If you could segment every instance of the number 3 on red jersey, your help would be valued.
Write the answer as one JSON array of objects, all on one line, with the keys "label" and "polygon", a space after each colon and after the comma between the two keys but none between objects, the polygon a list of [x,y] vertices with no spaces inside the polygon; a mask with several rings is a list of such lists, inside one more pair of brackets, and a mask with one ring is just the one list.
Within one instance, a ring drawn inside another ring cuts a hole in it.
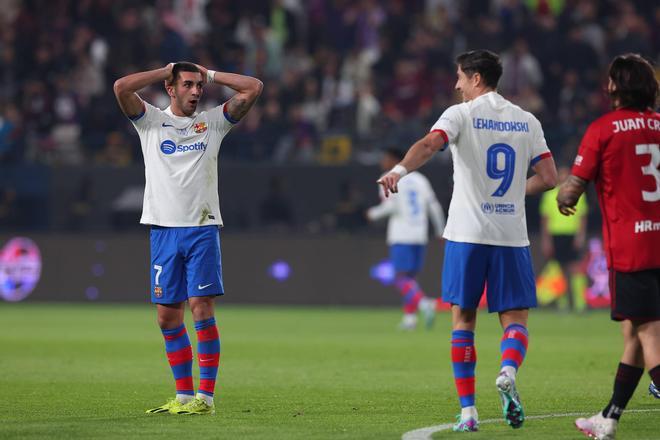
[{"label": "number 3 on red jersey", "polygon": [[655,177],[656,186],[655,191],[648,191],[642,190],[642,197],[644,201],[653,202],[660,201],[660,144],[638,144],[636,147],[636,155],[642,155],[649,154],[651,157],[649,165],[641,167],[643,174]]}]

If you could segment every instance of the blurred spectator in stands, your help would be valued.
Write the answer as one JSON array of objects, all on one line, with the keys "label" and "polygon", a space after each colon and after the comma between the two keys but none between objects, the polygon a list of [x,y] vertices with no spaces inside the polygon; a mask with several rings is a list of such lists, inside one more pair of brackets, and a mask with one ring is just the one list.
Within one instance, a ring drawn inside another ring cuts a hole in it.
[{"label": "blurred spectator in stands", "polygon": [[406,120],[415,118],[421,110],[422,106],[431,106],[432,99],[427,92],[428,83],[425,78],[421,63],[417,60],[410,58],[403,58],[396,62],[394,70],[394,77],[387,88],[387,92],[388,97],[384,104],[386,113],[398,119]]},{"label": "blurred spectator in stands", "polygon": [[303,78],[302,91],[301,115],[304,120],[314,125],[317,130],[322,131],[326,129],[328,124],[328,107],[319,100],[320,93],[317,79],[313,77],[307,77]]},{"label": "blurred spectator in stands", "polygon": [[39,80],[27,80],[24,86],[23,93],[22,111],[26,135],[27,158],[33,161],[41,161],[45,162],[49,159],[45,155],[52,153],[54,146],[51,137],[51,131],[54,125],[52,100],[45,83]]},{"label": "blurred spectator in stands", "polygon": [[291,229],[295,224],[293,209],[293,205],[290,198],[286,193],[286,187],[284,179],[280,177],[274,176],[269,179],[269,185],[267,194],[261,201],[259,207],[259,221],[262,226],[272,230],[277,230],[279,231]]},{"label": "blurred spectator in stands", "polygon": [[297,104],[289,108],[288,123],[290,128],[288,134],[283,138],[279,148],[276,152],[275,159],[276,162],[283,162],[289,160],[297,162],[310,163],[314,161],[317,153],[317,132],[314,125],[304,117],[302,106]]},{"label": "blurred spectator in stands", "polygon": [[101,165],[107,165],[117,167],[124,167],[130,165],[133,161],[133,149],[123,133],[118,131],[113,131],[107,135],[105,145],[101,151],[96,155],[95,160],[96,164]]},{"label": "blurred spectator in stands", "polygon": [[378,0],[360,0],[355,12],[356,34],[356,43],[355,47],[358,51],[366,53],[370,57],[375,58],[377,54],[379,46],[378,42],[379,34],[381,28],[387,19],[386,13]]},{"label": "blurred spectator in stands", "polygon": [[583,38],[585,42],[591,45],[598,55],[600,63],[607,63],[609,59],[606,49],[607,37],[604,27],[598,21],[598,2],[594,0],[583,0],[578,2],[575,8],[573,16],[576,25],[580,25],[582,29]]},{"label": "blurred spectator in stands", "polygon": [[23,152],[21,118],[19,111],[14,104],[8,104],[4,106],[0,115],[0,163],[6,163],[17,162],[22,159]]},{"label": "blurred spectator in stands", "polygon": [[345,232],[353,232],[366,226],[367,222],[365,215],[366,207],[362,193],[352,181],[346,180],[341,183],[339,189],[339,200],[335,206],[334,215],[336,229]]},{"label": "blurred spectator in stands", "polygon": [[256,153],[255,159],[261,161],[268,162],[273,160],[275,156],[275,151],[282,146],[283,139],[288,130],[287,120],[282,116],[284,115],[282,107],[279,101],[273,98],[269,98],[262,104],[263,114],[258,131],[259,141],[259,149]]},{"label": "blurred spectator in stands", "polygon": [[381,110],[380,103],[374,95],[372,85],[365,81],[359,88],[356,106],[356,117],[355,122],[356,132],[358,140],[365,141],[373,143],[374,129]]},{"label": "blurred spectator in stands", "polygon": [[610,25],[611,38],[608,50],[609,54],[608,59],[620,54],[629,52],[643,54],[651,54],[652,46],[650,42],[650,29],[644,18],[637,13],[635,6],[632,1],[622,1],[616,3],[617,13],[613,15]]},{"label": "blurred spectator in stands", "polygon": [[87,218],[92,214],[95,203],[93,180],[89,174],[85,174],[79,181],[69,205],[67,220],[67,227],[69,230],[78,231],[84,228],[85,225],[89,223]]},{"label": "blurred spectator in stands", "polygon": [[501,58],[503,71],[498,87],[503,95],[515,102],[517,96],[521,94],[523,90],[530,89],[537,90],[542,86],[543,80],[543,76],[539,62],[529,51],[528,43],[524,38],[520,37],[515,39],[511,48],[503,53]]},{"label": "blurred spectator in stands", "polygon": [[514,96],[511,97],[511,101],[516,104],[537,116],[537,117],[541,116],[545,109],[545,104],[541,96],[538,92],[536,88],[531,85],[527,85],[518,89],[518,93]]},{"label": "blurred spectator in stands", "polygon": [[566,48],[561,52],[560,61],[565,70],[568,65],[572,71],[579,72],[579,79],[580,83],[586,86],[592,87],[599,83],[600,67],[598,54],[590,44],[585,40],[582,28],[579,26],[574,26],[568,30],[564,43],[557,43],[562,45]]},{"label": "blurred spectator in stands", "polygon": [[561,87],[559,94],[558,112],[559,128],[561,132],[561,139],[566,141],[579,134],[578,128],[580,120],[586,117],[585,107],[588,94],[587,89],[580,81],[578,71],[569,68],[564,74]]},{"label": "blurred spectator in stands", "polygon": [[14,188],[9,187],[0,189],[0,227],[8,229],[20,227],[20,213],[17,205],[18,201],[17,193]]},{"label": "blurred spectator in stands", "polygon": [[[652,46],[652,53],[657,55],[660,54],[660,5],[656,5],[655,8],[650,16],[651,22],[650,27],[651,33],[650,37]],[[657,72],[657,65],[656,70]]]},{"label": "blurred spectator in stands", "polygon": [[55,81],[53,105],[54,117],[54,125],[52,131],[52,136],[54,144],[54,148],[52,160],[56,163],[60,164],[75,165],[82,164],[83,160],[80,143],[81,128],[80,123],[80,108],[77,94],[75,90],[77,85],[69,75],[62,74],[57,76]]},{"label": "blurred spectator in stands", "polygon": [[[319,141],[338,134],[351,136],[356,147],[354,161],[364,162],[362,141],[372,135],[375,141],[394,136],[405,144],[411,133],[432,123],[444,108],[456,101],[453,89],[455,78],[454,54],[472,48],[482,47],[501,53],[505,65],[501,92],[542,112],[539,116],[549,135],[556,131],[577,132],[582,121],[565,117],[591,111],[598,98],[588,105],[578,99],[566,99],[574,88],[593,98],[602,88],[600,72],[613,53],[638,52],[649,59],[660,60],[660,7],[654,2],[624,0],[617,2],[542,0],[273,0],[267,1],[195,0],[144,1],[109,0],[48,2],[9,0],[0,9],[0,102],[11,102],[17,106],[24,131],[25,154],[19,155],[26,161],[77,163],[83,158],[93,160],[104,146],[107,135],[114,131],[128,132],[130,125],[116,110],[110,84],[127,71],[144,70],[184,58],[222,70],[247,72],[267,78],[265,93],[259,106],[277,100],[281,121],[276,124],[273,107],[241,129],[256,133],[258,147],[234,159],[279,162],[293,161],[316,162]],[[219,104],[227,98],[225,89],[207,90]],[[141,94],[167,98],[161,90],[146,89]],[[577,84],[564,76],[569,69],[577,73]],[[82,155],[65,148],[80,143]],[[168,104],[160,98],[152,101],[163,108]],[[66,77],[69,85],[61,86],[60,77]],[[380,106],[380,117],[373,116]]]}]

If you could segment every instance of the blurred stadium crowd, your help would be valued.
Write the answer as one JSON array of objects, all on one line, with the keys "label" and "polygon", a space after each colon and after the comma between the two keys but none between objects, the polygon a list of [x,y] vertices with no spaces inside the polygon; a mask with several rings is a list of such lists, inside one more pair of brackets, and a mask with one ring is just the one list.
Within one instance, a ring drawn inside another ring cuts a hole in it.
[{"label": "blurred stadium crowd", "polygon": [[[456,101],[454,55],[470,48],[488,48],[501,54],[505,68],[499,91],[541,118],[548,142],[560,162],[572,154],[587,124],[608,107],[603,91],[603,71],[612,56],[624,52],[638,52],[656,63],[660,60],[660,3],[638,0],[240,0],[2,0],[0,12],[0,163],[38,162],[48,164],[104,164],[124,166],[141,161],[138,138],[117,107],[112,91],[113,80],[127,73],[159,67],[171,61],[190,60],[215,69],[247,74],[263,79],[266,88],[257,106],[223,143],[222,160],[276,163],[376,163],[381,149],[390,146],[407,147],[431,126],[444,109]],[[202,105],[215,106],[228,96],[226,89],[208,87]],[[143,97],[161,108],[169,104],[162,87],[152,87]]]}]

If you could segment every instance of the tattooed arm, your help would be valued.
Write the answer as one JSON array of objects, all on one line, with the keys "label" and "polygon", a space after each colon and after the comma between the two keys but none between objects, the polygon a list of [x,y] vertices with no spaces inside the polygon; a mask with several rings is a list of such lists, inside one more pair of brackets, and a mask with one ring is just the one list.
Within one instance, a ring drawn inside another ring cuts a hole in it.
[{"label": "tattooed arm", "polygon": [[562,214],[567,216],[575,214],[575,207],[581,195],[586,189],[587,181],[571,174],[561,186],[557,198],[558,209]]},{"label": "tattooed arm", "polygon": [[[223,72],[208,70],[202,66],[198,65],[204,78],[212,79],[214,84],[226,85],[237,92],[227,103],[227,111],[230,117],[236,121],[242,119],[252,106],[261,93],[263,88],[263,83],[258,79],[248,76]],[[209,78],[210,71],[212,78]]]}]

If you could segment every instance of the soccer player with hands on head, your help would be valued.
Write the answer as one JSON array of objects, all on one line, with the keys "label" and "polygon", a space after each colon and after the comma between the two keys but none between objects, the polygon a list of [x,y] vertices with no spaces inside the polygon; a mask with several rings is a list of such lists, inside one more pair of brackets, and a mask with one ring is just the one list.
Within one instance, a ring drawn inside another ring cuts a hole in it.
[{"label": "soccer player with hands on head", "polygon": [[[158,322],[164,338],[167,356],[175,380],[176,396],[163,405],[150,409],[146,413],[213,414],[215,410],[213,399],[220,355],[220,341],[215,319],[214,298],[224,294],[221,262],[220,229],[223,225],[219,207],[218,182],[218,154],[222,140],[233,126],[247,113],[261,93],[263,85],[260,80],[248,76],[214,71],[189,62],[169,63],[163,68],[128,75],[117,80],[113,87],[121,110],[131,121],[139,135],[144,158],[146,183],[141,223],[150,225],[151,259],[151,301],[156,304]],[[197,108],[207,84],[225,85],[237,92],[227,102],[210,110],[198,112]],[[200,373],[199,386],[195,395],[192,374],[192,348],[184,322],[185,302],[190,306],[197,334],[197,350]],[[171,105],[163,111],[144,101],[137,92],[145,87],[163,82]]]},{"label": "soccer player with hands on head", "polygon": [[649,393],[660,399],[660,272],[660,114],[654,111],[659,93],[659,87],[653,68],[648,61],[635,53],[616,56],[609,67],[607,87],[613,110],[595,121],[588,128],[582,140],[569,177],[561,187],[557,198],[558,210],[565,215],[574,215],[577,204],[589,181],[595,182],[603,219],[603,238],[610,276],[611,318],[622,323],[624,350],[617,369],[611,400],[602,411],[591,417],[576,419],[576,426],[589,437],[608,440],[615,438],[618,422],[641,378],[646,367],[652,380]]},{"label": "soccer player with hands on head", "polygon": [[[458,77],[455,88],[462,94],[464,102],[450,107],[443,113],[427,135],[412,146],[402,161],[380,180],[385,195],[398,192],[401,179],[424,164],[438,151],[444,150],[449,145],[452,153],[454,173],[454,187],[444,234],[446,240],[442,281],[442,299],[452,305],[452,319],[451,356],[456,386],[462,410],[454,427],[455,431],[478,431],[478,416],[475,403],[475,370],[477,358],[474,341],[477,308],[486,284],[489,312],[498,312],[503,332],[501,343],[501,370],[494,383],[501,398],[504,420],[514,428],[522,427],[524,414],[516,386],[516,373],[526,354],[528,343],[527,319],[528,309],[536,306],[536,290],[527,234],[525,211],[525,195],[539,193],[553,188],[557,181],[557,171],[539,122],[534,116],[508,101],[495,91],[502,72],[499,56],[487,50],[476,50],[459,55],[456,60]],[[527,179],[530,166],[535,174]]]}]

